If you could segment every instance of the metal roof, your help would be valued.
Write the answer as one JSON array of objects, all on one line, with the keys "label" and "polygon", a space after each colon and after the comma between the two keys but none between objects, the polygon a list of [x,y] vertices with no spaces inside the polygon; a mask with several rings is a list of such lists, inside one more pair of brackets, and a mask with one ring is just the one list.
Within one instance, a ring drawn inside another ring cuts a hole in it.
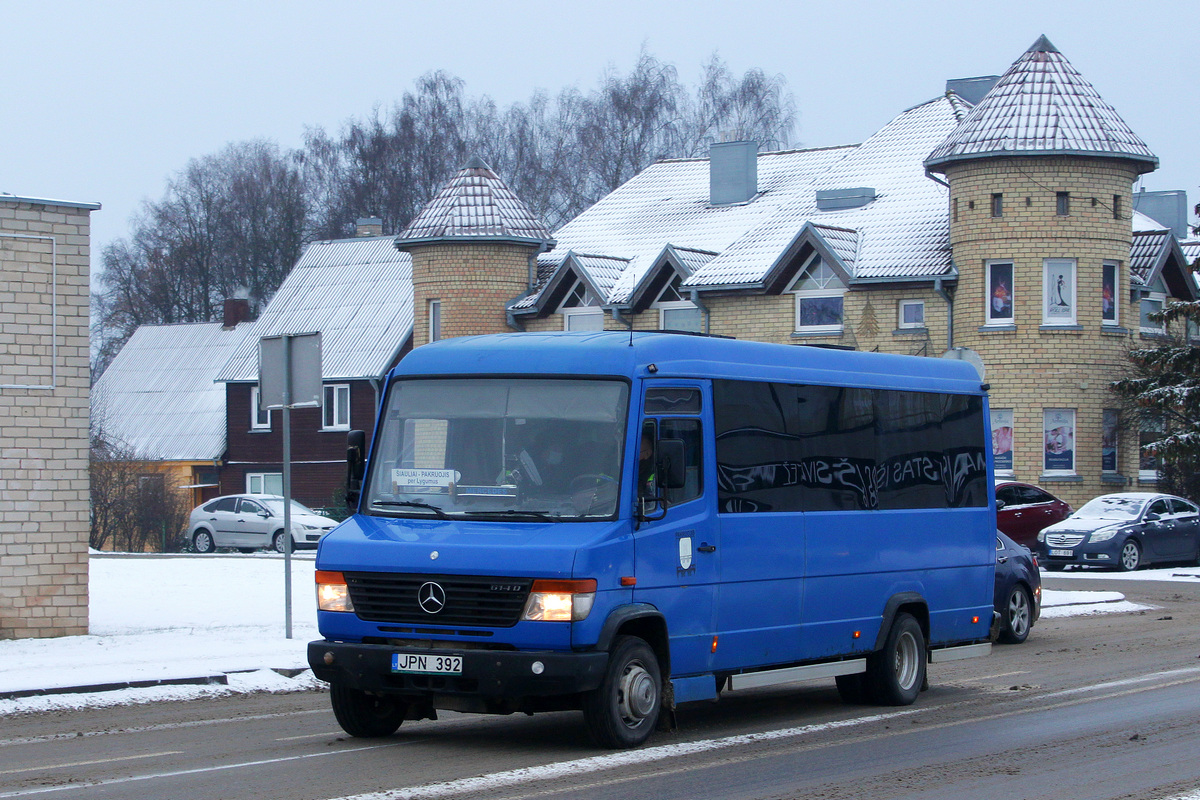
[{"label": "metal roof", "polygon": [[447,239],[513,240],[540,243],[551,238],[545,226],[509,188],[488,165],[476,156],[469,160],[422,210],[399,237],[400,244],[410,244]]},{"label": "metal roof", "polygon": [[139,458],[156,461],[200,461],[220,458],[226,449],[225,387],[214,381],[218,370],[251,330],[251,323],[243,323],[230,330],[218,323],[140,326],[94,385],[91,395],[91,418],[111,440],[132,450]]},{"label": "metal roof", "polygon": [[1138,162],[1140,171],[1147,172],[1157,168],[1158,159],[1115,111],[1050,42],[1043,35],[1010,68],[949,136],[930,153],[924,164],[932,169],[953,162],[993,156],[1037,155],[1080,155],[1121,158]]},{"label": "metal roof", "polygon": [[258,342],[264,336],[319,331],[322,335],[322,373],[325,380],[380,378],[412,333],[413,305],[411,256],[395,249],[395,237],[385,236],[314,242],[310,244],[252,327],[246,339],[220,371],[216,380],[235,382],[257,382],[259,369]]}]

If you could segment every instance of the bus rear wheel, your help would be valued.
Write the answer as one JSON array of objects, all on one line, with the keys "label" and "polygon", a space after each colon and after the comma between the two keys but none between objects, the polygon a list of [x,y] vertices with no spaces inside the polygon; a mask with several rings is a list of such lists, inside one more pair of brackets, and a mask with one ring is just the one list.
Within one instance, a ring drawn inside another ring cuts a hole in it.
[{"label": "bus rear wheel", "polygon": [[912,615],[903,612],[896,615],[883,648],[868,658],[864,682],[868,696],[875,704],[897,706],[911,705],[916,699],[925,683],[926,652],[924,635],[920,625]]}]

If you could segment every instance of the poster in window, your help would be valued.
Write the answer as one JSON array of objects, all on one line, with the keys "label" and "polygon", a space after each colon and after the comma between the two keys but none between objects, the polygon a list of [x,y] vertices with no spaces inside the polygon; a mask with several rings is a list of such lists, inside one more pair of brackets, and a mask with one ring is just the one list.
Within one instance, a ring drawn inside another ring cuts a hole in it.
[{"label": "poster in window", "polygon": [[1117,292],[1116,284],[1117,268],[1116,264],[1103,264],[1102,269],[1102,321],[1106,323],[1115,324],[1117,320],[1117,308],[1116,304]]},{"label": "poster in window", "polygon": [[1044,411],[1044,471],[1049,472],[1074,472],[1074,449],[1075,417],[1073,409],[1055,409]]},{"label": "poster in window", "polygon": [[992,445],[995,471],[1013,471],[1013,409],[991,409]]},{"label": "poster in window", "polygon": [[1045,314],[1044,319],[1047,324],[1069,324],[1075,321],[1074,272],[1074,263],[1067,261],[1048,261],[1045,266]]},{"label": "poster in window", "polygon": [[1013,297],[1012,293],[1013,265],[1008,263],[990,265],[989,285],[990,297],[989,316],[990,320],[1013,320]]},{"label": "poster in window", "polygon": [[1107,409],[1103,411],[1102,432],[1102,472],[1118,472],[1118,412],[1113,409]]}]

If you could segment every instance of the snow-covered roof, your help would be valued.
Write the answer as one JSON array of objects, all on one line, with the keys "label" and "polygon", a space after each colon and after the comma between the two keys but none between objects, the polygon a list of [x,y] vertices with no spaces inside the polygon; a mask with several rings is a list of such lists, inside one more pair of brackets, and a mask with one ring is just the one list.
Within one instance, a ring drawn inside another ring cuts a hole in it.
[{"label": "snow-covered roof", "polygon": [[140,458],[152,461],[200,461],[221,458],[226,446],[225,387],[213,381],[218,371],[253,327],[247,322],[226,330],[219,322],[166,325],[145,325],[138,328],[95,384],[91,396],[92,419],[110,440],[130,449]]},{"label": "snow-covered roof", "polygon": [[469,160],[422,210],[399,237],[400,243],[413,244],[427,241],[450,239],[510,240],[540,243],[550,238],[549,232],[543,224],[483,160],[476,156]]},{"label": "snow-covered roof", "polygon": [[216,376],[218,381],[257,382],[259,370],[259,341],[262,337],[290,333],[321,332],[322,373],[325,380],[377,378],[384,373],[412,332],[413,304],[411,256],[397,250],[392,235],[316,242],[309,245],[251,329],[246,339]]},{"label": "snow-covered roof", "polygon": [[[652,165],[556,232],[557,249],[539,259],[539,275],[545,277],[545,268],[565,263],[566,252],[597,254],[624,259],[629,263],[614,282],[583,264],[597,286],[611,286],[606,302],[623,305],[635,294],[652,267],[661,263],[668,245],[687,276],[683,287],[706,289],[760,287],[791,258],[800,235],[814,237],[855,279],[920,279],[952,274],[946,187],[925,175],[923,157],[956,126],[966,104],[953,94],[907,109],[863,144],[758,154],[758,193],[747,203],[713,206],[709,201],[709,159],[668,160]],[[856,207],[819,208],[816,192],[869,186],[874,196]],[[535,305],[534,297],[522,301],[523,308]]]},{"label": "snow-covered roof", "polygon": [[1197,263],[1200,258],[1200,239],[1188,239],[1180,242],[1181,249],[1188,264],[1194,269],[1200,268],[1200,264]]},{"label": "snow-covered roof", "polygon": [[1157,168],[1158,159],[1115,111],[1043,35],[1010,68],[949,136],[930,153],[925,163],[931,170],[952,162],[991,156],[1037,155],[1082,155],[1121,158],[1138,162],[1140,171],[1147,172]]}]

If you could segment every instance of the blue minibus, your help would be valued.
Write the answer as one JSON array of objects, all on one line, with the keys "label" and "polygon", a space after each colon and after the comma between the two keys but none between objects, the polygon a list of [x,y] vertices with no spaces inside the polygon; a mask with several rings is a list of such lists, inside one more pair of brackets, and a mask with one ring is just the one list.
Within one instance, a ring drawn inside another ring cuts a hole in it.
[{"label": "blue minibus", "polygon": [[348,435],[348,499],[354,513],[320,543],[316,566],[320,640],[309,643],[307,656],[316,676],[329,683],[333,712],[346,733],[362,737],[391,736],[404,720],[435,718],[438,709],[496,714],[581,709],[588,733],[603,747],[633,747],[675,722],[676,705],[751,687],[833,677],[844,701],[909,705],[927,685],[926,663],[987,654],[992,636],[995,514],[986,388],[972,366],[962,361],[761,343],[667,332],[501,333],[439,341],[411,351],[388,376],[370,448],[361,431]]}]

